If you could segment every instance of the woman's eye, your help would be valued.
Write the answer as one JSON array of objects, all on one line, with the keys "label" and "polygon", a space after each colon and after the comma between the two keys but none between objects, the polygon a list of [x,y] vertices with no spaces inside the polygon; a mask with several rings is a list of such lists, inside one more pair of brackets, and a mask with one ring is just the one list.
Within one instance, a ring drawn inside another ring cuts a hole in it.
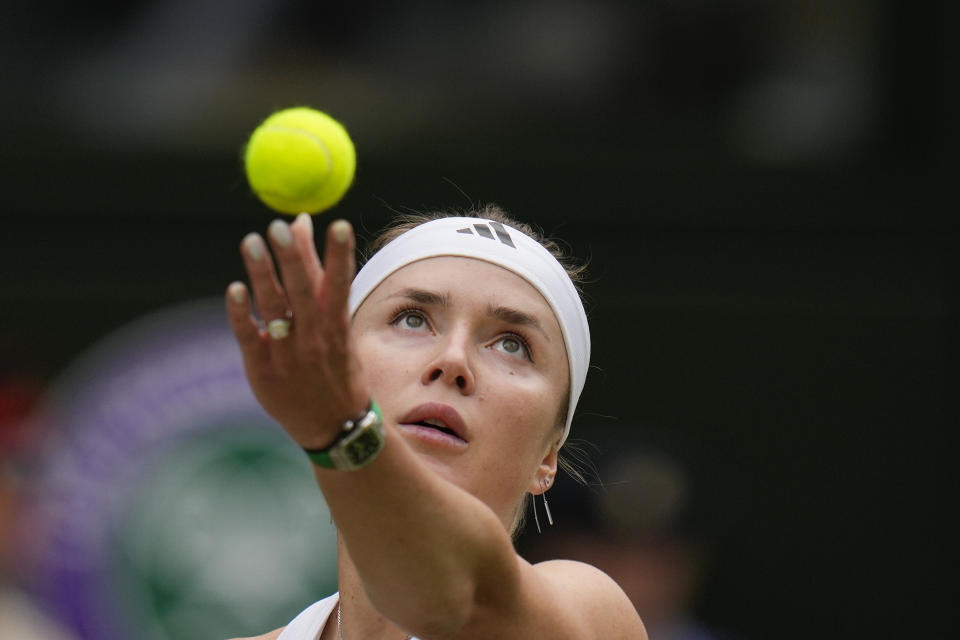
[{"label": "woman's eye", "polygon": [[511,338],[507,338],[502,341],[502,343],[504,350],[510,353],[514,353],[518,352],[521,348],[520,342],[515,339]]},{"label": "woman's eye", "polygon": [[407,310],[398,314],[391,323],[396,326],[407,329],[418,330],[426,327],[426,319],[420,312],[413,310]]},{"label": "woman's eye", "polygon": [[403,319],[403,324],[408,328],[414,328],[414,329],[422,327],[424,323],[424,319],[420,316],[411,314],[407,314]]},{"label": "woman's eye", "polygon": [[506,336],[499,339],[494,346],[499,350],[508,354],[515,355],[520,355],[527,359],[531,359],[528,347],[523,340],[514,336]]}]

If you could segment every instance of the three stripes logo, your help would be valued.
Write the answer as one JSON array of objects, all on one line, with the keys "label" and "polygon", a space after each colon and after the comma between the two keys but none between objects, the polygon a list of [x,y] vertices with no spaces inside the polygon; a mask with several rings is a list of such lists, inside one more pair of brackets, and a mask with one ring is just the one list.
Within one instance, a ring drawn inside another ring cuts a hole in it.
[{"label": "three stripes logo", "polygon": [[488,225],[484,223],[476,223],[469,227],[465,227],[457,230],[457,233],[474,235],[474,229],[477,235],[491,240],[495,240],[499,239],[500,242],[512,248],[516,247],[511,237],[504,226],[500,223],[491,221]]}]

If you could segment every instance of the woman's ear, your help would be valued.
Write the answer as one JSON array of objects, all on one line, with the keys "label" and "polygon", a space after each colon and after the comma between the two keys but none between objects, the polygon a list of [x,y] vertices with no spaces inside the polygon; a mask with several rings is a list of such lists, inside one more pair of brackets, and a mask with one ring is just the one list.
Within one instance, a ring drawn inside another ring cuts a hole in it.
[{"label": "woman's ear", "polygon": [[528,492],[534,495],[539,495],[543,493],[552,486],[556,476],[558,463],[558,454],[560,446],[559,439],[551,444],[537,468],[535,473],[528,488]]}]

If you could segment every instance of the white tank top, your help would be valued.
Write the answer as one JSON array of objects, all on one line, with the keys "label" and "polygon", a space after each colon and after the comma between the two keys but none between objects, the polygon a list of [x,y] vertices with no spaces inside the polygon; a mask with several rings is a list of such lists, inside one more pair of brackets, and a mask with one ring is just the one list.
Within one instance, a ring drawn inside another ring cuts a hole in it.
[{"label": "white tank top", "polygon": [[[336,609],[339,599],[339,592],[310,605],[285,627],[284,631],[278,636],[277,640],[316,640],[322,632],[330,616]],[[410,640],[417,640],[415,637]]]}]

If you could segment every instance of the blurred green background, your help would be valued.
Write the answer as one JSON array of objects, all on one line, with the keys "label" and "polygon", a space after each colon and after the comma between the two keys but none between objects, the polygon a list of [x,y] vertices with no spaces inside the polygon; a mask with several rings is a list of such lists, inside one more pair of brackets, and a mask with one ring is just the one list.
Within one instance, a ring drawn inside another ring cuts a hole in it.
[{"label": "blurred green background", "polygon": [[121,6],[42,1],[11,7],[0,26],[2,65],[0,174],[5,188],[0,241],[0,374],[49,382],[92,343],[142,315],[180,302],[214,296],[243,273],[236,246],[247,231],[264,229],[273,216],[249,193],[239,160],[246,135],[275,108],[305,104],[330,112],[347,126],[358,149],[358,178],[342,203],[317,223],[345,216],[368,238],[397,211],[466,206],[489,201],[561,238],[590,263],[589,302],[595,366],[580,405],[575,435],[590,441],[592,429],[628,433],[648,425],[685,444],[699,481],[700,535],[710,542],[702,580],[689,607],[696,618],[731,638],[806,637],[811,633],[851,637],[941,636],[946,633],[947,430],[955,403],[948,347],[955,337],[956,205],[952,156],[956,148],[955,41],[947,28],[957,11],[943,3],[845,1],[757,2],[355,2],[340,6],[298,1],[139,0]]}]

